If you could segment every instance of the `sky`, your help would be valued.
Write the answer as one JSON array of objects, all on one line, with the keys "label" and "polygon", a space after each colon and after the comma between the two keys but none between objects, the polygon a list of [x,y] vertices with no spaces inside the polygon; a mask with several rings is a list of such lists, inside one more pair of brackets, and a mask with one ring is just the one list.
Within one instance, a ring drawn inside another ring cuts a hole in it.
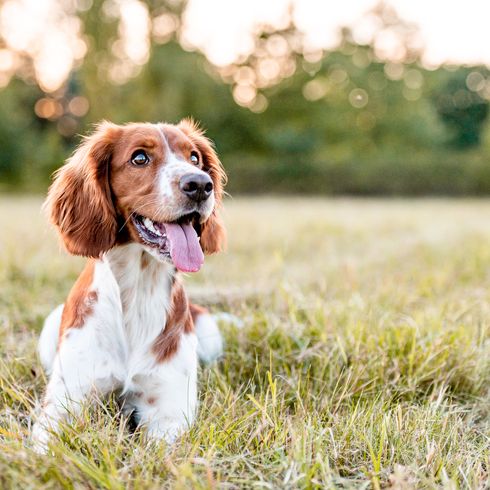
[{"label": "sky", "polygon": [[[217,65],[227,65],[236,60],[238,56],[249,54],[253,48],[253,35],[259,25],[265,23],[281,28],[287,25],[292,14],[295,25],[304,33],[307,45],[313,50],[333,48],[338,42],[340,26],[352,26],[359,39],[368,39],[375,27],[368,13],[380,0],[190,0],[185,14],[182,41],[185,46],[202,49],[210,60]],[[33,58],[37,81],[45,91],[53,91],[61,86],[74,66],[84,58],[88,47],[83,38],[83,27],[77,17],[67,9],[66,5],[76,5],[79,10],[89,9],[93,0],[0,0],[0,33],[7,46],[0,49],[0,87],[6,85],[26,53]],[[490,65],[490,0],[385,0],[405,19],[416,23],[419,27],[424,48],[423,61],[428,66],[436,66],[445,62]],[[150,21],[146,4],[140,0],[106,0],[104,7],[105,15],[120,19],[119,31],[120,39],[110,47],[118,60],[111,68],[113,81],[118,83],[137,73],[137,68],[147,61],[150,42]],[[383,40],[387,48],[395,41],[385,36]]]},{"label": "sky", "polygon": [[[279,24],[286,19],[289,4],[293,3],[293,14],[296,25],[305,33],[312,47],[328,48],[334,46],[338,39],[337,34],[339,26],[345,25],[362,27],[364,14],[378,3],[378,0],[291,0],[190,0],[186,17],[189,28],[186,35],[193,44],[204,47],[210,59],[217,64],[226,64],[233,61],[237,53],[244,53],[250,48],[251,40],[250,35],[258,21]],[[386,0],[387,4],[393,6],[404,19],[415,22],[419,26],[425,47],[424,60],[428,65],[437,65],[447,61],[451,62],[472,64],[483,63],[490,65],[490,0]]]}]

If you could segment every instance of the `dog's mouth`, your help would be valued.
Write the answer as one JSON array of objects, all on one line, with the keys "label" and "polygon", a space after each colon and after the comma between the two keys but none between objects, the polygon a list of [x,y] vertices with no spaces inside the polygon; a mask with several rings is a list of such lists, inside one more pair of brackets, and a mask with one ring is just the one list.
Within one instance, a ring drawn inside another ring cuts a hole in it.
[{"label": "dog's mouth", "polygon": [[201,230],[199,213],[194,212],[181,216],[178,220],[167,223],[155,221],[141,215],[135,214],[132,215],[132,221],[142,241],[147,245],[157,250],[162,257],[171,260],[178,269],[184,272],[197,272],[201,267],[204,261],[204,257],[200,243],[200,232]]}]

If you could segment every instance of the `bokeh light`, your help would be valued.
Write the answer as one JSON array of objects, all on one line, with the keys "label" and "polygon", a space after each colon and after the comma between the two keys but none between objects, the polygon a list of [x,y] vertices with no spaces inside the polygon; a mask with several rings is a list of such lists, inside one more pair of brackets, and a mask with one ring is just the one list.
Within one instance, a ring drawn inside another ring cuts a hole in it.
[{"label": "bokeh light", "polygon": [[349,101],[352,106],[357,109],[365,107],[368,103],[369,99],[368,93],[364,90],[360,88],[354,88],[349,94]]},{"label": "bokeh light", "polygon": [[34,107],[35,112],[38,117],[51,120],[54,120],[60,117],[63,113],[63,107],[59,102],[54,99],[47,97],[38,100]]}]

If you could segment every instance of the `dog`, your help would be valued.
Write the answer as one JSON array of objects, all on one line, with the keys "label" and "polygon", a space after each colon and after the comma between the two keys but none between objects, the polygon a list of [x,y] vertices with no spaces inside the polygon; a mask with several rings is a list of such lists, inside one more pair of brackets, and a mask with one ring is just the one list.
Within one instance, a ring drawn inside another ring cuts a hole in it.
[{"label": "dog", "polygon": [[39,340],[39,355],[49,379],[40,414],[32,430],[33,446],[41,452],[47,450],[50,434],[59,428],[59,424],[79,412],[81,404],[93,394],[118,393],[124,412],[131,413],[137,423],[145,428],[149,438],[173,442],[192,424],[197,408],[197,379],[198,357],[208,362],[218,357],[222,351],[222,341],[216,322],[207,310],[188,301],[179,272],[196,272],[201,268],[205,254],[212,254],[224,249],[226,235],[220,212],[226,175],[211,142],[191,119],[175,124],[131,123],[123,126],[104,121],[86,138],[68,161],[56,172],[44,206],[68,253],[89,258],[65,303],[54,310],[46,320]]}]

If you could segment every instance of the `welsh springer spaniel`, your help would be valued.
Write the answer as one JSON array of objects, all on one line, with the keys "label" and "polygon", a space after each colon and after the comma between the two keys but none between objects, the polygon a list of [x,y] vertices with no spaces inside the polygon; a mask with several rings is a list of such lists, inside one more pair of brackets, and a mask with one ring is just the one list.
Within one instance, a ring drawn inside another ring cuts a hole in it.
[{"label": "welsh springer spaniel", "polygon": [[201,268],[205,255],[222,250],[225,233],[219,214],[226,175],[210,142],[192,121],[184,120],[177,125],[140,123],[121,126],[106,122],[101,123],[57,173],[48,194],[45,206],[68,252],[90,258],[64,303],[53,311],[46,320],[39,342],[40,359],[50,377],[40,415],[33,429],[34,447],[41,451],[46,450],[50,432],[57,430],[60,421],[77,412],[81,403],[93,393],[102,395],[114,391],[119,392],[124,410],[133,413],[138,423],[145,426],[150,437],[174,441],[193,421],[197,404],[197,372],[198,356],[208,362],[221,354],[222,345],[216,322],[204,308],[189,303],[178,272],[195,272]]}]

